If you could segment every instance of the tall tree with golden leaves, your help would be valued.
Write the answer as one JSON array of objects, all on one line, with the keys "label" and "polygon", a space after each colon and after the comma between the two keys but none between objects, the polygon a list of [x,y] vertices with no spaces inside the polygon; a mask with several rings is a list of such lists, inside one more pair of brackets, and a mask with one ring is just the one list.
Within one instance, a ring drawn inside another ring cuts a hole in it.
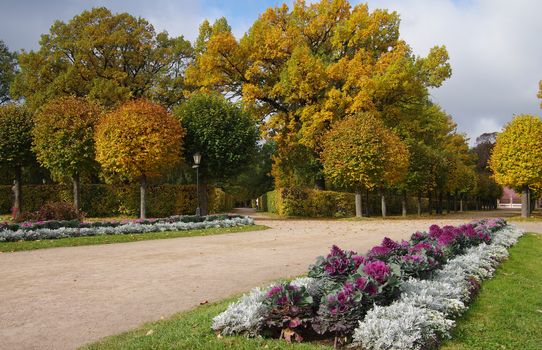
[{"label": "tall tree with golden leaves", "polygon": [[490,166],[494,174],[495,180],[501,185],[513,187],[522,191],[522,217],[529,217],[531,212],[530,207],[530,200],[529,196],[530,188],[538,186],[542,183],[542,122],[539,117],[528,115],[521,115],[515,117],[511,122],[506,125],[501,133],[497,135],[496,143],[490,161]]},{"label": "tall tree with golden leaves", "polygon": [[95,103],[85,99],[72,96],[65,96],[53,100],[44,105],[34,117],[35,125],[32,132],[33,136],[33,149],[40,164],[49,170],[55,179],[61,181],[65,178],[71,178],[73,185],[73,203],[76,210],[80,210],[80,178],[82,174],[97,172],[98,166],[95,157],[94,130],[102,112],[101,107]]},{"label": "tall tree with golden leaves", "polygon": [[[205,26],[198,41],[205,48],[197,51],[194,63],[187,70],[187,81],[204,90],[217,90],[231,96],[237,96],[263,120],[269,135],[277,142],[274,173],[278,186],[307,181],[319,176],[321,169],[319,158],[322,138],[337,121],[362,112],[377,112],[387,126],[395,126],[417,116],[413,112],[406,117],[404,112],[414,105],[425,103],[428,95],[427,88],[439,86],[451,74],[447,53],[444,47],[434,47],[425,58],[414,56],[407,44],[399,38],[399,17],[397,13],[378,9],[371,12],[365,4],[351,6],[347,0],[322,1],[308,4],[304,1],[295,1],[292,10],[285,5],[265,11],[241,39],[237,40],[226,26],[219,26],[219,30]],[[299,182],[299,173],[306,173]]]},{"label": "tall tree with golden leaves", "polygon": [[325,137],[323,143],[322,157],[325,175],[337,185],[344,188],[354,189],[356,193],[356,216],[362,215],[360,190],[365,189],[376,189],[381,190],[382,206],[382,215],[386,217],[386,204],[383,189],[387,186],[395,185],[404,178],[407,172],[409,163],[409,153],[406,146],[397,135],[387,128],[378,117],[370,113],[361,113],[336,123],[332,129]]},{"label": "tall tree with golden leaves", "polygon": [[96,159],[100,164],[107,180],[118,178],[131,181],[136,179],[140,180],[140,218],[146,218],[146,199],[147,177],[160,175],[164,170],[172,167],[181,159],[183,140],[185,133],[178,120],[165,110],[163,106],[141,99],[127,102],[102,117],[97,127],[95,136],[96,146]]}]

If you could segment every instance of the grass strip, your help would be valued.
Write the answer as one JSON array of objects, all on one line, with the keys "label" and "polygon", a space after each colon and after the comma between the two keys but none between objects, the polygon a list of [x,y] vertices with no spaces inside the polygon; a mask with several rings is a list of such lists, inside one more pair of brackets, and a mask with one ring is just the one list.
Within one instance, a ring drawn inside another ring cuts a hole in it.
[{"label": "grass strip", "polygon": [[220,228],[212,228],[191,230],[156,232],[129,234],[106,235],[92,236],[74,237],[58,239],[29,241],[5,242],[0,242],[0,252],[10,252],[59,247],[64,247],[107,244],[134,242],[148,240],[164,239],[184,237],[205,236],[241,232],[258,231],[267,229],[267,226],[259,225],[247,225],[245,226],[240,226]]},{"label": "grass strip", "polygon": [[441,350],[511,349],[534,350],[541,350],[542,338],[542,270],[539,259],[542,255],[542,234],[527,234],[519,240],[518,244],[510,249],[510,257],[498,269],[494,278],[483,283],[481,290],[468,310],[457,322],[457,326],[453,333],[453,339],[442,345]]}]

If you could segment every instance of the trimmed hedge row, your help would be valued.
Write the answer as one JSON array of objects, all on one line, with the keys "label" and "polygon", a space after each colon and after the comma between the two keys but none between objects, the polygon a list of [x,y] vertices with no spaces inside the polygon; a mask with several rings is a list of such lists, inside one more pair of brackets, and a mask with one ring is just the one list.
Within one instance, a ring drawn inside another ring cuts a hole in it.
[{"label": "trimmed hedge row", "polygon": [[[346,217],[355,215],[355,199],[353,193],[340,192],[301,188],[295,188],[282,188],[271,191],[259,198],[260,210],[279,214],[285,216],[320,217]],[[362,201],[363,213],[377,216],[381,214],[381,198],[378,193],[372,192],[368,194],[362,193]],[[388,215],[401,215],[402,211],[401,196],[395,195],[386,195],[386,204]],[[412,214],[417,213],[417,198],[413,197],[407,197],[407,213]],[[421,212],[428,212],[429,200],[426,198],[422,198]],[[449,205],[452,207],[453,203],[444,201],[444,209]],[[469,208],[474,208],[473,202],[468,202]],[[468,201],[464,201],[464,209],[466,210]]]},{"label": "trimmed hedge row", "polygon": [[[139,187],[135,185],[122,185],[118,186],[101,184],[82,184],[81,189],[81,209],[92,217],[101,217],[121,215],[128,215],[133,216],[139,214]],[[194,213],[197,205],[196,185],[189,185],[164,184],[160,185],[149,185],[147,191],[147,216],[152,217],[165,217],[173,215],[189,215]],[[39,210],[41,206],[47,202],[72,202],[72,186],[58,184],[60,185],[33,185],[23,186],[23,205],[24,211],[30,212]],[[216,188],[209,188],[208,192],[209,198],[209,213],[216,213],[223,212],[233,208],[233,198],[220,189]],[[8,215],[11,211],[13,196],[10,186],[0,186],[0,213]]]}]

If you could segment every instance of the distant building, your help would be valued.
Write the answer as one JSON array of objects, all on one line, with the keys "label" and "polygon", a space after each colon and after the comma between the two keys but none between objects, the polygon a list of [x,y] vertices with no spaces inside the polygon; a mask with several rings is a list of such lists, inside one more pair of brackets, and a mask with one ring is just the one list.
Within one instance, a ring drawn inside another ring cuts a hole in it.
[{"label": "distant building", "polygon": [[513,189],[507,187],[503,187],[503,193],[502,197],[498,200],[498,207],[501,208],[521,208],[521,195],[516,193]]},{"label": "distant building", "polygon": [[[507,187],[503,187],[503,193],[502,197],[498,201],[498,208],[521,208],[521,194],[516,193],[513,189]],[[536,202],[535,207],[536,209],[542,207],[542,198],[538,198]]]}]

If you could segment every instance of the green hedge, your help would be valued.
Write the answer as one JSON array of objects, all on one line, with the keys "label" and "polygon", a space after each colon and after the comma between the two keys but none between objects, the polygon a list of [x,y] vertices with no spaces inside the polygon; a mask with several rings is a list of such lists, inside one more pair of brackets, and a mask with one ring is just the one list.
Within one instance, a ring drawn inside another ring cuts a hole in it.
[{"label": "green hedge", "polygon": [[[125,185],[119,186],[99,184],[82,184],[81,189],[81,208],[88,216],[97,217],[102,217],[120,215],[129,215],[134,216],[139,213],[139,204],[140,194],[138,185]],[[160,185],[149,185],[147,192],[147,217],[164,217],[172,215],[185,215],[195,213],[197,198],[195,185],[185,185],[164,184]],[[47,202],[72,202],[72,187],[65,185],[29,185],[23,187],[23,205],[24,211],[36,211]],[[220,189],[216,188],[209,188],[209,209],[210,213],[224,212],[233,208],[233,198]],[[10,213],[12,205],[12,197],[11,186],[0,186],[0,213],[5,214]]]},{"label": "green hedge", "polygon": [[[280,188],[265,194],[258,200],[262,203],[261,210],[279,214],[285,216],[320,217],[346,217],[355,215],[355,201],[354,194],[350,193],[299,188]],[[377,216],[381,215],[381,197],[377,192],[362,193],[362,206],[364,216],[368,212],[370,216]],[[401,196],[389,192],[386,196],[387,215],[402,215]],[[410,214],[417,214],[417,198],[408,196],[407,199],[407,212]],[[464,201],[464,210],[471,210],[475,209],[475,204],[471,201]],[[429,200],[426,198],[422,198],[422,212],[428,212]],[[443,204],[445,211],[448,203],[445,200]],[[435,199],[433,205],[433,211],[436,207],[436,200]],[[454,204],[450,201],[450,208]]]}]

